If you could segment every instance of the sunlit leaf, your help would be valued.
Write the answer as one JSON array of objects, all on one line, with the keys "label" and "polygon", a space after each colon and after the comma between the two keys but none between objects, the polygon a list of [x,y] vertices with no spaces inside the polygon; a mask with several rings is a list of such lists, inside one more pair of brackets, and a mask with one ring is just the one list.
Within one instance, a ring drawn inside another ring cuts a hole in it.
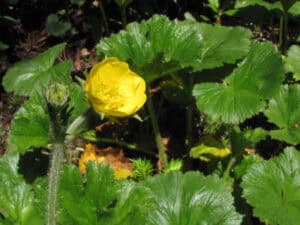
[{"label": "sunlit leaf", "polygon": [[252,167],[247,170],[246,175],[241,179],[243,180],[241,185],[243,189],[244,196],[249,204],[254,207],[254,215],[267,224],[274,225],[298,225],[300,220],[300,154],[295,148],[287,148],[283,154],[270,160],[257,163],[254,163]]},{"label": "sunlit leaf", "polygon": [[63,73],[69,71],[71,64],[67,61],[62,64],[58,64],[56,68],[51,69],[55,60],[64,48],[66,44],[60,44],[51,48],[30,60],[22,61],[17,63],[7,71],[3,78],[3,85],[6,91],[10,92],[14,91],[16,94],[29,96],[36,84],[43,85],[48,85],[43,83],[51,78],[49,77],[60,75],[56,73]]},{"label": "sunlit leaf", "polygon": [[286,85],[281,87],[279,94],[270,100],[268,109],[265,111],[266,117],[267,115],[269,121],[276,124],[279,129],[270,131],[272,138],[279,140],[284,141],[291,144],[300,144],[300,85],[294,85],[288,86]]},{"label": "sunlit leaf", "polygon": [[241,223],[241,217],[235,210],[233,206],[233,197],[231,196],[230,189],[224,181],[216,177],[206,177],[197,172],[189,172],[185,174],[178,172],[170,172],[172,173],[158,175],[147,180],[144,185],[149,188],[155,200],[157,207],[149,214],[148,218],[149,222],[146,224],[153,225],[172,225],[176,224],[185,225],[202,225],[206,224],[215,225],[223,225],[228,224],[232,225]]},{"label": "sunlit leaf", "polygon": [[170,74],[185,68],[191,68],[195,71],[221,66],[225,63],[233,63],[248,52],[250,32],[246,29],[240,27],[232,28],[202,24],[190,21],[171,21],[166,17],[157,15],[144,22],[140,23],[132,23],[127,26],[126,30],[107,38],[102,39],[96,47],[99,55],[103,54],[119,58],[121,60],[129,62],[132,69],[142,76],[149,82],[158,77]]},{"label": "sunlit leaf", "polygon": [[270,43],[262,43],[254,42],[248,55],[228,77],[221,83],[203,83],[195,85],[193,91],[193,95],[195,96],[198,109],[204,112],[213,118],[214,120],[220,118],[223,122],[237,124],[263,110],[265,105],[264,100],[269,98],[278,92],[281,83],[283,79],[284,69],[280,54],[276,52],[272,44]]}]

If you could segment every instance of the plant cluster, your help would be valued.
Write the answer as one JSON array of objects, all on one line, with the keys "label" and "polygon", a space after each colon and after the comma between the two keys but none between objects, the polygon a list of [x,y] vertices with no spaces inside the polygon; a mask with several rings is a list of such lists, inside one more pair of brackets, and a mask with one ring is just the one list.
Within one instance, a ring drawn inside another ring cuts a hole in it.
[{"label": "plant cluster", "polygon": [[[0,224],[39,225],[43,224],[80,225],[132,225],[136,224],[163,225],[218,224],[222,225],[255,224],[257,219],[262,223],[273,225],[298,225],[300,220],[300,84],[300,46],[289,37],[288,20],[290,16],[300,14],[300,2],[291,0],[270,2],[261,0],[225,1],[209,0],[206,7],[212,10],[216,24],[200,22],[190,14],[185,14],[185,19],[171,19],[163,15],[153,15],[148,19],[127,24],[126,9],[133,1],[115,1],[119,7],[124,29],[99,40],[96,47],[99,62],[83,74],[72,74],[72,60],[56,60],[66,47],[66,43],[58,44],[31,59],[18,62],[7,70],[1,82],[5,90],[27,98],[14,115],[8,136],[6,153],[0,160]],[[259,5],[280,14],[280,29],[277,45],[269,41],[261,41],[254,39],[250,30],[242,26],[222,26],[222,17],[235,14],[242,8],[251,5]],[[49,155],[50,161],[48,176],[36,176],[31,183],[20,172],[20,161],[27,153],[39,151]],[[59,37],[71,28],[51,14],[47,20],[48,30]],[[165,122],[175,116],[175,129]],[[54,23],[60,23],[59,31],[50,30]],[[72,1],[81,8],[85,1]],[[76,144],[78,140],[84,141],[86,145]],[[103,19],[106,29],[109,22]],[[102,15],[106,18],[104,10],[102,5]],[[177,145],[172,145],[171,141],[177,141]]]}]

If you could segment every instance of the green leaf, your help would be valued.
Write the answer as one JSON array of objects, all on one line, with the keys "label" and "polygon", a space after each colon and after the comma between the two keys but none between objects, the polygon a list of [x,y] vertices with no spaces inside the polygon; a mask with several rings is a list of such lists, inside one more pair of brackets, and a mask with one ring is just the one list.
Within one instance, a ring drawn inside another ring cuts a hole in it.
[{"label": "green leaf", "polygon": [[4,42],[0,41],[0,51],[3,51],[9,48],[9,45],[5,44]]},{"label": "green leaf", "polygon": [[66,22],[60,21],[59,17],[55,14],[51,14],[47,17],[46,26],[46,27],[48,31],[51,35],[59,37],[60,36],[62,36],[71,29],[71,24],[68,22]]},{"label": "green leaf", "polygon": [[153,225],[171,225],[175,224],[186,225],[200,225],[204,224],[217,225],[223,225],[228,224],[232,225],[241,223],[241,217],[235,210],[233,206],[233,197],[231,196],[230,189],[223,180],[213,176],[206,177],[197,172],[189,172],[185,174],[178,172],[170,172],[172,173],[158,175],[147,180],[144,184],[152,194],[155,199],[156,207],[149,215],[148,218],[149,222],[146,224]]},{"label": "green leaf", "polygon": [[150,19],[140,24],[136,23],[132,23],[127,26],[126,30],[107,38],[102,39],[96,47],[99,55],[104,54],[108,56],[116,57],[121,60],[129,62],[132,69],[145,78],[146,81],[150,82],[154,79],[162,76],[171,74],[185,68],[192,68],[196,71],[221,66],[225,63],[233,63],[247,53],[249,46],[249,40],[250,34],[249,30],[240,27],[234,28],[215,26],[188,21],[170,21],[167,17],[155,15]]},{"label": "green leaf", "polygon": [[235,4],[235,8],[241,8],[254,5],[258,5],[264,7],[268,10],[278,10],[283,11],[282,5],[281,5],[280,1],[276,1],[273,3],[267,2],[269,1],[259,0],[237,0]]},{"label": "green leaf", "polygon": [[[68,70],[69,63],[65,63],[58,68],[52,70],[49,69],[52,67],[55,60],[64,48],[66,44],[60,44],[51,48],[30,60],[22,61],[17,63],[11,68],[6,73],[3,78],[3,85],[6,91],[10,92],[14,91],[16,94],[29,96],[31,93],[33,88],[39,80],[47,80],[50,76],[54,76],[57,71],[56,70],[64,69],[64,72]],[[49,70],[51,71],[49,75]]]},{"label": "green leaf", "polygon": [[47,113],[46,104],[44,97],[35,90],[32,95],[28,101],[24,103],[22,107],[18,110],[12,122],[11,129],[9,133],[8,140],[8,149],[11,151],[16,151],[20,153],[24,153],[28,149],[32,147],[36,147],[47,146],[48,142],[49,118]]},{"label": "green leaf", "polygon": [[108,165],[92,162],[87,164],[87,168],[86,181],[83,180],[83,176],[75,166],[65,166],[63,173],[59,192],[60,212],[61,212],[58,219],[59,224],[66,225],[89,225],[93,224],[106,225],[135,225],[146,224],[146,216],[151,205],[151,199],[147,193],[147,189],[140,187],[135,187],[134,183],[121,182],[114,179],[114,172]]},{"label": "green leaf", "polygon": [[286,85],[281,87],[279,94],[270,100],[268,109],[265,112],[266,115],[269,121],[276,124],[280,129],[270,131],[272,138],[279,140],[284,141],[291,144],[295,144],[295,145],[300,143],[300,126],[299,128],[300,122],[300,85],[294,85],[288,86]]},{"label": "green leaf", "polygon": [[81,6],[85,3],[85,0],[71,0],[71,3],[76,5]]},{"label": "green leaf", "polygon": [[289,71],[293,73],[293,77],[297,80],[300,80],[300,47],[296,45],[292,45],[289,49],[287,55],[287,57],[286,61]]},{"label": "green leaf", "polygon": [[190,153],[189,153],[192,158],[197,158],[204,161],[210,161],[210,159],[215,157],[218,158],[224,158],[231,154],[231,150],[220,141],[211,136],[207,135],[202,137],[197,145],[191,148]]},{"label": "green leaf", "polygon": [[119,7],[127,7],[127,5],[128,5],[134,0],[114,0]]},{"label": "green leaf", "polygon": [[237,124],[263,110],[265,105],[264,100],[273,96],[278,90],[283,79],[284,69],[280,54],[276,51],[271,43],[262,43],[254,42],[248,55],[228,77],[221,84],[215,83],[203,83],[195,85],[193,91],[193,95],[196,99],[197,106],[199,110],[204,112],[215,120],[220,118],[223,122]]},{"label": "green leaf", "polygon": [[243,177],[249,168],[254,164],[262,161],[264,159],[257,154],[250,154],[248,155],[244,155],[243,159],[242,160],[239,164],[235,166],[233,170],[234,172],[235,178],[239,179]]},{"label": "green leaf", "polygon": [[254,215],[267,224],[274,225],[278,224],[281,225],[298,225],[300,220],[300,154],[295,148],[287,148],[283,154],[268,161],[264,161],[259,163],[255,163],[247,172],[243,179],[241,186],[242,186],[244,195],[248,203],[254,207]]},{"label": "green leaf", "polygon": [[1,224],[10,224],[29,225],[27,224],[38,225],[43,224],[43,221],[39,214],[36,211],[34,205],[34,194],[32,190],[30,185],[26,184],[23,178],[17,173],[17,169],[18,155],[13,153],[9,153],[0,159],[0,184],[0,213],[5,219],[0,220]]},{"label": "green leaf", "polygon": [[82,87],[73,82],[70,86],[69,88],[70,90],[70,98],[68,103],[68,107],[71,113],[70,116],[69,120],[69,124],[80,115],[86,111],[87,111],[90,106],[87,99]]},{"label": "green leaf", "polygon": [[300,15],[300,2],[296,0],[290,2],[293,2],[290,7],[289,6],[288,13],[289,13],[293,15],[298,16]]}]

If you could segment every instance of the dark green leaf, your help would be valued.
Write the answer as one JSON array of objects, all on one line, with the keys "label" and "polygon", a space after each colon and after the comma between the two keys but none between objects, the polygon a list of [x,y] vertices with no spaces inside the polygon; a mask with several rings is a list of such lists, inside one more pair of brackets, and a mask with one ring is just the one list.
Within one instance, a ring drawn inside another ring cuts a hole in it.
[{"label": "dark green leaf", "polygon": [[[65,47],[65,44],[60,44],[51,48],[30,60],[24,61],[17,63],[11,68],[7,72],[3,78],[3,85],[6,91],[10,92],[14,91],[16,94],[29,96],[37,83],[41,81],[50,80],[50,76],[56,76],[57,71],[67,72],[70,68],[70,62],[65,62],[56,67],[56,69],[50,70],[53,65],[54,61]],[[42,85],[46,85],[48,84],[40,83]]]},{"label": "dark green leaf", "polygon": [[244,177],[241,185],[243,189],[244,195],[248,203],[254,207],[254,215],[267,224],[274,225],[298,225],[300,220],[300,154],[295,148],[287,148],[285,152],[278,157],[273,158],[272,160],[255,163],[252,167],[248,169],[246,174]]},{"label": "dark green leaf", "polygon": [[58,16],[54,14],[50,14],[47,18],[46,25],[48,31],[51,35],[56,36],[62,36],[68,31],[71,29],[71,24],[68,22],[64,22],[60,20]]},{"label": "dark green leaf", "polygon": [[299,144],[300,142],[300,85],[294,85],[288,86],[286,85],[281,87],[279,94],[270,100],[268,109],[265,111],[266,117],[267,115],[269,121],[276,124],[280,128],[277,130],[273,130],[270,132],[271,136],[275,139],[284,141],[291,144]]},{"label": "dark green leaf", "polygon": [[278,92],[281,83],[283,79],[284,70],[280,54],[276,52],[272,44],[270,43],[262,43],[254,42],[248,55],[231,74],[221,84],[215,83],[205,83],[194,85],[193,94],[195,96],[198,109],[206,113],[215,120],[221,118],[222,122],[237,124],[259,112],[264,108],[265,104],[264,100],[269,98]]}]

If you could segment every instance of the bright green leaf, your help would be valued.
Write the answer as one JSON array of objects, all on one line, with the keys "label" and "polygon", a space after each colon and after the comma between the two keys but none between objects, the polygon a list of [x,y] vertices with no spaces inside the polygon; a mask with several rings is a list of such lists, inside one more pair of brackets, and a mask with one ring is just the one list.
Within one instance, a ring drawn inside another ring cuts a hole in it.
[{"label": "bright green leaf", "polygon": [[100,165],[94,162],[90,162],[87,166],[86,182],[79,170],[74,166],[65,166],[61,181],[59,193],[60,205],[60,214],[58,219],[59,224],[66,225],[89,225],[93,224],[104,225],[135,225],[146,224],[146,217],[151,201],[146,189],[141,187],[135,187],[134,183],[130,183],[127,181],[119,181],[115,180],[113,170],[107,165]]},{"label": "bright green leaf", "polygon": [[128,61],[132,69],[144,77],[149,82],[156,78],[173,73],[185,68],[191,68],[195,71],[221,66],[225,63],[233,63],[248,52],[250,32],[246,29],[240,27],[232,28],[215,26],[188,21],[170,21],[167,17],[155,15],[150,19],[140,24],[136,23],[132,23],[127,26],[126,30],[103,39],[96,47],[99,55],[103,54],[116,57],[124,61]]},{"label": "bright green leaf", "polygon": [[294,45],[290,47],[287,54],[287,59],[286,61],[289,71],[293,72],[293,76],[296,80],[300,80],[300,46]]},{"label": "bright green leaf", "polygon": [[254,42],[248,55],[228,77],[221,84],[215,83],[203,83],[195,85],[193,90],[193,94],[196,99],[197,106],[199,110],[204,112],[210,116],[215,120],[221,117],[222,122],[237,124],[259,112],[264,108],[265,104],[264,100],[273,96],[278,90],[283,79],[284,69],[280,54],[276,52],[272,44],[270,43],[262,43]]},{"label": "bright green leaf", "polygon": [[43,224],[42,218],[40,216],[36,211],[34,205],[34,194],[32,190],[30,185],[26,184],[24,180],[17,172],[17,168],[18,156],[13,153],[9,153],[0,159],[0,184],[0,213],[5,219],[0,220],[1,224],[8,224],[29,225],[27,224],[38,225]]},{"label": "bright green leaf", "polygon": [[243,179],[241,186],[242,186],[244,195],[248,203],[254,207],[254,215],[267,224],[274,225],[298,225],[300,220],[300,154],[295,148],[287,148],[283,154],[268,161],[265,161],[253,164],[253,166],[247,170],[247,172]]},{"label": "bright green leaf", "polygon": [[281,87],[279,94],[270,100],[268,109],[265,112],[266,115],[269,121],[276,124],[279,128],[278,130],[274,130],[270,131],[272,138],[279,140],[284,141],[291,144],[299,144],[300,142],[300,85],[294,85],[288,86],[286,85]]},{"label": "bright green leaf", "polygon": [[192,158],[196,158],[200,159],[204,161],[210,161],[210,159],[215,157],[218,158],[222,158],[226,157],[231,154],[231,150],[227,147],[220,141],[209,135],[201,137],[201,138],[196,146],[192,147],[190,151],[190,155]]},{"label": "bright green leaf", "polygon": [[206,224],[215,225],[232,225],[241,223],[241,217],[235,210],[233,203],[233,198],[231,195],[231,191],[226,182],[218,178],[210,176],[206,177],[197,172],[189,172],[185,174],[178,172],[170,172],[172,173],[158,175],[145,181],[144,186],[148,187],[154,198],[155,198],[156,208],[152,210],[148,217],[149,222],[146,224],[153,225],[172,225],[176,224],[185,225],[202,225]]},{"label": "bright green leaf", "polygon": [[[3,85],[6,91],[10,92],[14,91],[16,94],[29,96],[35,86],[40,80],[44,81],[49,79],[50,76],[55,76],[57,71],[57,70],[67,72],[65,71],[69,70],[70,63],[64,62],[63,64],[59,64],[58,68],[51,70],[49,69],[52,67],[55,60],[64,48],[66,44],[60,44],[51,48],[30,60],[22,61],[17,63],[11,68],[6,73],[3,78]],[[46,85],[48,84],[40,83],[42,85]]]},{"label": "bright green leaf", "polygon": [[49,118],[47,113],[46,104],[44,97],[36,91],[35,91],[27,102],[25,102],[21,108],[17,112],[12,122],[11,129],[8,138],[8,149],[11,151],[16,151],[20,153],[24,153],[28,149],[32,147],[36,147],[47,146],[48,142]]}]

